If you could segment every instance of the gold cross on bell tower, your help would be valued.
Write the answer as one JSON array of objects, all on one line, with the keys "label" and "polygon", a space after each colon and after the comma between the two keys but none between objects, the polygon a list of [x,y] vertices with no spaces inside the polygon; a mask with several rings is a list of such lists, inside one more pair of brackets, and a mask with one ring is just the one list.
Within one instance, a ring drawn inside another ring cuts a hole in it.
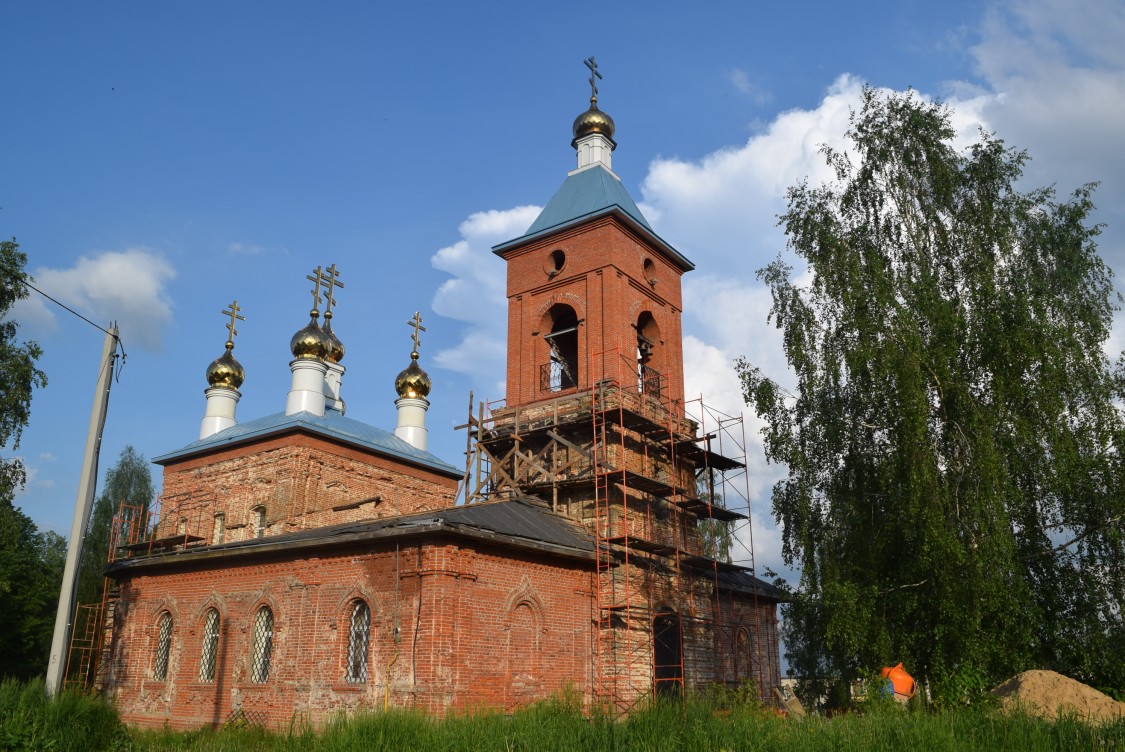
[{"label": "gold cross on bell tower", "polygon": [[584,64],[590,69],[591,74],[588,80],[591,87],[591,107],[596,106],[597,100],[598,89],[595,81],[603,78],[602,74],[597,70],[598,66],[594,57],[594,55],[584,60]]},{"label": "gold cross on bell tower", "polygon": [[233,349],[234,343],[234,339],[237,334],[236,325],[236,321],[246,321],[245,317],[238,313],[241,309],[238,305],[237,300],[234,300],[226,310],[221,311],[222,315],[230,317],[230,321],[225,325],[229,332],[228,339],[226,344],[228,349]]},{"label": "gold cross on bell tower", "polygon": [[423,332],[427,331],[426,328],[421,325],[422,319],[419,312],[415,311],[413,318],[407,322],[407,325],[413,328],[412,341],[413,339],[413,350],[412,354],[415,358],[418,353],[418,349],[420,345],[419,332]]}]

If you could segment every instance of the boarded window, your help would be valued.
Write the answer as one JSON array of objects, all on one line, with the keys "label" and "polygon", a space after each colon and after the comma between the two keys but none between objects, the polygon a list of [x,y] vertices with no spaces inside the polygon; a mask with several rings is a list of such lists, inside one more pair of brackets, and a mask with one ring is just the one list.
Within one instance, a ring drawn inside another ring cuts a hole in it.
[{"label": "boarded window", "polygon": [[508,665],[508,679],[509,683],[508,702],[509,709],[524,705],[540,697],[542,667],[540,662],[537,620],[536,614],[529,603],[522,602],[512,610],[509,634]]}]

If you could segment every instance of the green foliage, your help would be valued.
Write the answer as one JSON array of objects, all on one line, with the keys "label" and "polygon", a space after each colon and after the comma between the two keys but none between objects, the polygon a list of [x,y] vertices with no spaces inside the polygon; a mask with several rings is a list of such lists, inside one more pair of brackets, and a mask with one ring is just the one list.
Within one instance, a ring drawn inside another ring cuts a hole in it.
[{"label": "green foliage", "polygon": [[944,675],[935,678],[933,690],[936,706],[941,707],[963,705],[995,704],[995,697],[988,692],[997,684],[977,666],[970,664],[960,666]]},{"label": "green foliage", "polygon": [[756,682],[752,679],[745,679],[740,683],[733,687],[722,684],[711,684],[701,695],[699,701],[715,710],[725,711],[752,712],[761,712],[764,708]]},{"label": "green foliage", "polygon": [[41,680],[23,683],[9,680],[0,684],[0,749],[98,752],[189,750],[207,752],[258,750],[262,752],[376,752],[380,750],[439,750],[471,752],[645,750],[737,750],[749,752],[785,749],[794,752],[849,749],[884,750],[920,749],[959,752],[979,749],[1028,752],[1081,749],[1116,749],[1125,743],[1125,722],[1097,727],[1066,718],[1055,723],[972,708],[932,713],[893,712],[838,716],[831,720],[813,716],[801,722],[758,711],[719,713],[709,701],[663,702],[636,709],[625,720],[597,713],[585,715],[573,695],[525,707],[508,716],[496,712],[456,715],[438,720],[413,711],[365,712],[338,719],[317,733],[298,723],[278,732],[249,727],[186,731],[126,731],[109,703],[90,696],[66,692],[48,700]]},{"label": "green foliage", "polygon": [[[18,323],[8,316],[14,303],[27,297],[28,289],[25,284],[28,278],[24,270],[27,260],[14,239],[0,242],[0,446],[13,450],[18,448],[21,435],[29,420],[31,400],[34,388],[46,387],[46,375],[34,366],[43,352],[35,341],[18,342]],[[19,488],[24,484],[25,475],[22,463],[16,458],[0,459],[0,484],[6,490]]]},{"label": "green foliage", "polygon": [[1125,702],[1125,690],[1109,687],[1098,687],[1097,690],[1119,702]]},{"label": "green foliage", "polygon": [[[703,541],[703,555],[730,563],[733,538],[733,525],[729,522],[709,518],[702,516],[696,523]],[[695,492],[698,497],[717,507],[725,507],[724,489],[720,483],[716,483],[716,475],[713,468],[697,476]]]},{"label": "green foliage", "polygon": [[320,733],[269,733],[256,729],[180,732],[133,732],[133,748],[138,750],[230,752],[248,749],[305,752],[368,752],[410,750],[444,750],[448,752],[566,752],[706,750],[740,752],[848,750],[878,750],[896,752],[906,749],[964,752],[974,750],[1040,752],[1085,749],[1116,749],[1125,742],[1125,722],[1098,728],[1067,719],[1053,724],[1042,720],[967,709],[935,713],[884,712],[870,715],[850,714],[833,718],[811,717],[801,722],[758,712],[717,713],[708,702],[661,702],[636,710],[623,720],[600,714],[583,715],[580,708],[566,702],[550,701],[516,711],[510,717],[494,712],[460,715],[437,720],[412,712],[365,713],[335,721]]},{"label": "green foliage", "polygon": [[791,667],[819,695],[834,681],[901,660],[946,702],[959,702],[1023,668],[1051,668],[1088,682],[1122,686],[1125,644],[1120,617],[1125,599],[1124,424],[1114,402],[1122,398],[1125,369],[1113,370],[1103,351],[1118,303],[1109,270],[1096,252],[1091,185],[1058,202],[1052,189],[1015,190],[1027,157],[985,132],[965,151],[955,149],[949,111],[910,94],[882,95],[868,89],[848,133],[850,151],[822,150],[837,179],[830,186],[793,186],[782,221],[791,251],[808,266],[809,284],[794,282],[792,267],[781,258],[759,272],[774,296],[771,318],[781,330],[797,389],[791,394],[746,361],[738,363],[747,399],[763,417],[766,457],[789,468],[772,493],[786,562],[801,568],[801,585],[785,609],[784,633]]},{"label": "green foliage", "polygon": [[[65,541],[53,533],[40,534],[33,522],[12,502],[25,481],[25,470],[18,458],[0,458],[0,679],[7,676],[27,678],[46,669],[55,607],[65,555]],[[9,450],[18,448],[22,431],[28,422],[33,389],[46,386],[46,377],[34,365],[42,353],[36,342],[18,342],[18,323],[8,317],[13,303],[27,297],[26,257],[13,240],[0,242],[0,445]]]},{"label": "green foliage", "polygon": [[87,530],[79,571],[78,604],[88,604],[100,602],[104,568],[109,558],[109,550],[115,516],[119,515],[119,523],[126,527],[135,520],[142,525],[155,495],[149,462],[130,445],[123,448],[115,465],[107,471],[102,493],[96,499]]},{"label": "green foliage", "polygon": [[43,680],[24,682],[8,679],[0,683],[0,749],[33,752],[78,752],[128,749],[128,737],[112,706],[105,701],[67,691],[53,699],[47,698]]},{"label": "green foliage", "polygon": [[7,677],[26,679],[44,672],[47,665],[58,597],[66,555],[66,540],[52,532],[40,533],[31,519],[11,503],[11,490],[6,494],[0,493],[0,679]]}]

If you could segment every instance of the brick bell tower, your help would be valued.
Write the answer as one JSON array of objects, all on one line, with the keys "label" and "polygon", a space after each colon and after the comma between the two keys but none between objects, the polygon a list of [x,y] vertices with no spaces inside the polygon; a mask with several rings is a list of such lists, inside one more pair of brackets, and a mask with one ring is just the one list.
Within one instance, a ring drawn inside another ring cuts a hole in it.
[{"label": "brick bell tower", "polygon": [[594,699],[622,711],[653,692],[674,694],[709,681],[736,681],[744,676],[714,649],[729,639],[752,608],[734,604],[718,577],[741,577],[744,569],[713,557],[722,549],[723,525],[747,518],[725,506],[722,473],[746,466],[711,450],[714,433],[697,421],[684,401],[681,276],[695,267],[652,229],[611,168],[615,127],[612,118],[597,107],[597,64],[590,58],[591,105],[574,120],[572,146],[577,150],[577,165],[525,234],[492,249],[507,263],[508,327],[507,395],[503,405],[482,406],[468,424],[475,438],[466,477],[466,503],[513,498],[546,505],[584,529],[592,540],[594,650]]},{"label": "brick bell tower", "polygon": [[589,105],[574,121],[572,146],[577,150],[577,166],[525,234],[492,250],[507,262],[508,325],[507,406],[516,407],[586,389],[602,381],[635,381],[640,390],[674,404],[683,404],[682,315],[681,276],[695,266],[654,232],[611,168],[615,126],[612,117],[598,109],[595,87]]}]

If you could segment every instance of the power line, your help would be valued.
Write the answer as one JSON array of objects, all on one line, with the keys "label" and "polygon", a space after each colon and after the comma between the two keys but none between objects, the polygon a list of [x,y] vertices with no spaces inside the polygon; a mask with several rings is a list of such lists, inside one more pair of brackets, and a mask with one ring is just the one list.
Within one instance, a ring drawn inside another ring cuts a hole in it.
[{"label": "power line", "polygon": [[[106,334],[111,334],[111,332],[60,301],[31,284],[26,275],[13,270],[1,264],[0,269],[19,284],[23,285],[38,293],[65,310]],[[115,337],[117,348],[121,350],[122,366],[127,358],[120,335],[110,335]]]}]

